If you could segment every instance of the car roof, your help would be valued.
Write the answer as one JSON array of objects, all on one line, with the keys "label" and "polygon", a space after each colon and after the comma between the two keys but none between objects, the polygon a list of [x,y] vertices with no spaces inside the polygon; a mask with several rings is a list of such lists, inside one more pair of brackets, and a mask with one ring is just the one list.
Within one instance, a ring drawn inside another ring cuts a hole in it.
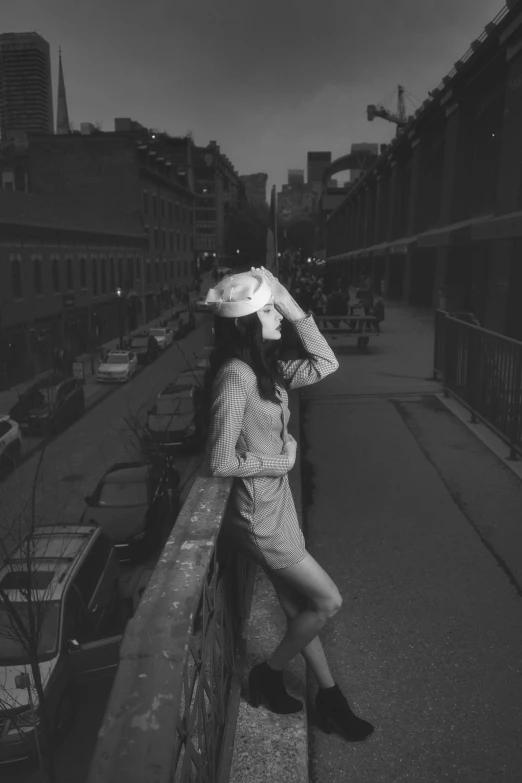
[{"label": "car roof", "polygon": [[[62,597],[67,581],[67,577],[81,553],[99,529],[97,525],[58,525],[39,528],[31,535],[31,549],[30,555],[33,566],[33,576],[39,589],[33,591],[36,600],[58,600]],[[27,573],[26,566],[27,548],[22,548],[23,544],[10,553],[9,558],[0,565],[0,584],[4,584],[9,599],[13,601],[26,601],[26,595],[18,589],[28,584],[23,575]]]},{"label": "car roof", "polygon": [[115,465],[107,474],[104,479],[104,483],[115,484],[144,481],[146,480],[150,466],[147,464],[142,464],[131,463]]},{"label": "car roof", "polygon": [[176,396],[183,392],[190,390],[195,384],[194,381],[192,383],[188,382],[179,382],[178,381],[169,383],[158,395],[158,398],[172,396]]}]

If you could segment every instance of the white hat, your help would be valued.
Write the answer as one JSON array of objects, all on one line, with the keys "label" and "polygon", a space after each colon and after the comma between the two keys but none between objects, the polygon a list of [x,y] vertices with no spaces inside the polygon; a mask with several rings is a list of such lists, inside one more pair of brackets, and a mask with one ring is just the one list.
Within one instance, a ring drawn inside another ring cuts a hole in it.
[{"label": "white hat", "polygon": [[222,317],[235,318],[254,313],[266,305],[272,296],[272,290],[267,280],[262,274],[254,272],[246,272],[228,276],[219,282],[217,286],[208,291],[205,302],[214,313]]}]

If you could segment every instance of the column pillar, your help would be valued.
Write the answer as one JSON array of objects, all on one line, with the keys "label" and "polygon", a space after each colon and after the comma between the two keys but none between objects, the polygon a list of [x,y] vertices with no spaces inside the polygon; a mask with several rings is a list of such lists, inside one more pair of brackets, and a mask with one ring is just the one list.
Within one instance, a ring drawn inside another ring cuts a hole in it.
[{"label": "column pillar", "polygon": [[[497,186],[497,214],[507,214],[522,209],[522,145],[520,141],[522,137],[522,32],[519,26],[507,41],[506,57],[508,62],[505,105]],[[486,305],[485,328],[505,334],[508,323],[513,322],[514,308],[521,308],[517,297],[509,298],[510,279],[517,279],[513,271],[514,267],[522,262],[518,254],[518,243],[515,238],[492,239],[489,250],[490,268],[489,282],[490,294]]]}]

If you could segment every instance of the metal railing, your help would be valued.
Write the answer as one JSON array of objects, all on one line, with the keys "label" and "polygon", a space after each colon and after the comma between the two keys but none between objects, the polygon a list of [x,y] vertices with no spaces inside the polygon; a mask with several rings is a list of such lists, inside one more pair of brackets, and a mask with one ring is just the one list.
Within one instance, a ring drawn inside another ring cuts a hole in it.
[{"label": "metal railing", "polygon": [[228,780],[239,701],[241,674],[244,657],[243,625],[250,608],[255,569],[247,559],[237,553],[227,551],[218,537],[231,488],[231,480],[197,477],[144,594],[135,616],[128,625],[120,653],[120,662],[91,765],[88,783],[224,783]]},{"label": "metal railing", "polygon": [[445,392],[455,398],[471,411],[472,421],[481,420],[509,444],[511,460],[522,456],[522,342],[487,330],[437,309],[435,322],[434,375],[442,380]]}]

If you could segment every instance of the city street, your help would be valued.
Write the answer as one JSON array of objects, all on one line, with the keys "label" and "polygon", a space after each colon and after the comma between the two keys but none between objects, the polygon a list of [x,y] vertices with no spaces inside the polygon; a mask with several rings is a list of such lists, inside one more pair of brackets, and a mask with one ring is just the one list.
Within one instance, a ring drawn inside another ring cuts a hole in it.
[{"label": "city street", "polygon": [[41,461],[36,488],[36,513],[38,524],[76,522],[85,506],[84,497],[92,491],[104,472],[115,462],[135,459],[139,455],[137,438],[127,422],[144,413],[163,386],[172,381],[187,367],[187,361],[195,365],[198,351],[211,342],[210,321],[205,315],[197,315],[197,329],[164,352],[157,360],[134,377],[131,382],[113,390],[110,395],[47,445],[44,452],[38,452],[11,474],[0,486],[0,506],[2,517],[2,534],[7,546],[9,542],[8,530],[14,520],[21,520],[28,515],[35,474]]},{"label": "city street", "polygon": [[[206,315],[198,315],[196,329],[185,338],[166,350],[152,365],[146,367],[128,384],[118,388],[67,430],[52,441],[43,454],[36,504],[38,519],[42,524],[71,522],[76,524],[85,505],[84,497],[92,491],[106,469],[115,462],[131,460],[138,456],[137,439],[126,422],[145,412],[158,392],[190,364],[195,365],[197,354],[211,341],[210,320]],[[79,686],[76,717],[69,733],[56,751],[57,780],[80,783],[86,774],[98,731],[112,686],[112,678]],[[32,483],[41,454],[37,453],[15,471],[0,487],[3,529],[20,514],[30,499]],[[137,566],[122,566],[120,584],[121,594],[138,593],[145,587],[154,567],[158,554]],[[40,783],[39,770],[27,762],[0,766],[0,780],[21,783]],[[180,498],[184,501],[201,460],[201,454],[181,456],[177,461],[184,489]]]}]

